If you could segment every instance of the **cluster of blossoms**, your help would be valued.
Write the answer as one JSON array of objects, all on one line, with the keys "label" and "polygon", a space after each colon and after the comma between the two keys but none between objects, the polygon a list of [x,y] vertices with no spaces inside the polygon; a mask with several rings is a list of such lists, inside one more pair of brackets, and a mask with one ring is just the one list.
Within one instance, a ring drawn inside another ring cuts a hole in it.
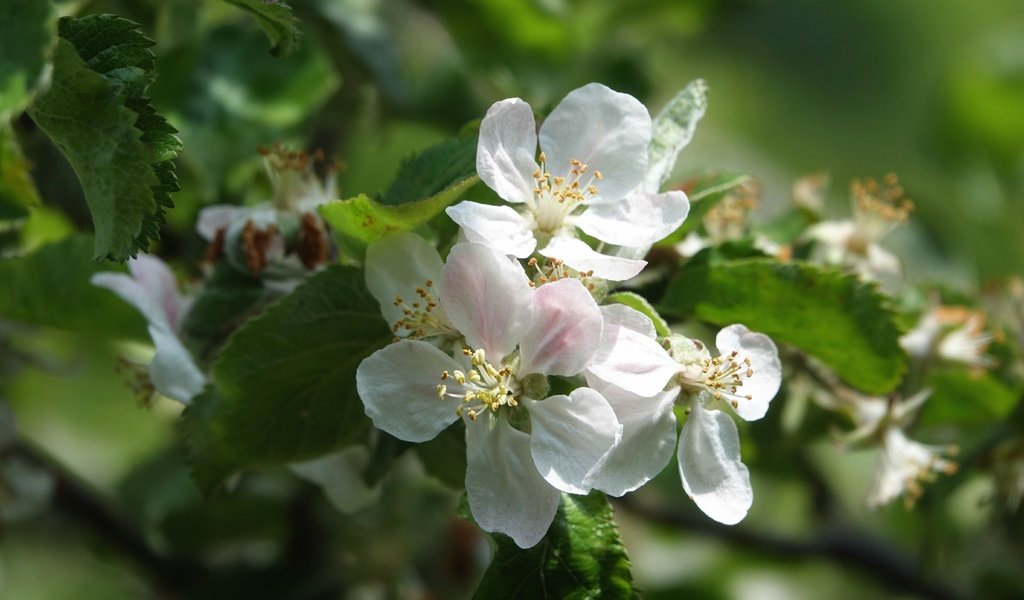
[{"label": "cluster of blossoms", "polygon": [[[683,488],[709,517],[729,525],[743,519],[753,499],[748,471],[740,459],[738,431],[731,413],[749,421],[763,417],[780,384],[781,364],[771,339],[736,324],[725,328],[716,337],[717,357],[702,343],[676,334],[659,342],[650,318],[622,304],[598,305],[607,284],[635,277],[647,264],[628,249],[645,249],[679,227],[689,210],[684,192],[657,193],[662,174],[651,175],[648,163],[652,124],[646,109],[635,98],[592,83],[570,93],[543,122],[538,135],[532,109],[518,98],[494,103],[481,124],[476,167],[481,179],[512,207],[463,202],[446,211],[461,227],[460,239],[443,262],[432,245],[413,234],[391,235],[368,248],[366,280],[397,340],[363,361],[357,371],[357,389],[376,427],[406,441],[425,442],[459,421],[465,427],[468,460],[466,486],[471,513],[484,530],[506,533],[521,547],[531,547],[543,537],[554,517],[561,493],[584,494],[596,489],[618,497],[640,487],[663,469],[676,451]],[[677,439],[676,405],[689,415]],[[579,231],[598,241],[596,249],[580,238]]]}]

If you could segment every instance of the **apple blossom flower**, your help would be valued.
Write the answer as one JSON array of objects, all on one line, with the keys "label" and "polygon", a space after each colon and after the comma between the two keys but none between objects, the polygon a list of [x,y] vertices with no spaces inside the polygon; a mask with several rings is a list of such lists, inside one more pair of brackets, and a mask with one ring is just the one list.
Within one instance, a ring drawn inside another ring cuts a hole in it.
[{"label": "apple blossom flower", "polygon": [[185,404],[201,391],[207,381],[206,377],[195,364],[191,355],[179,338],[179,331],[191,301],[180,295],[173,272],[158,258],[143,254],[127,262],[130,275],[112,272],[102,272],[92,275],[91,284],[111,290],[142,313],[147,322],[149,334],[157,351],[149,367],[150,379],[156,390],[163,395]]},{"label": "apple blossom flower", "polygon": [[280,146],[261,150],[264,168],[274,189],[272,200],[254,206],[216,205],[201,209],[197,223],[197,232],[210,243],[208,258],[216,259],[223,255],[233,266],[265,280],[271,286],[289,292],[310,271],[325,263],[330,254],[330,240],[326,226],[316,211],[318,206],[334,199],[335,185],[333,176],[321,180],[313,170],[314,162],[324,159],[321,154],[310,155],[304,152],[288,152]]},{"label": "apple blossom flower", "polygon": [[924,390],[907,399],[896,399],[865,396],[847,389],[839,389],[836,394],[819,398],[827,407],[847,414],[855,425],[854,430],[842,435],[839,440],[846,444],[870,442],[880,445],[881,451],[867,498],[868,505],[874,507],[885,505],[902,495],[906,506],[910,508],[923,493],[922,484],[934,480],[936,473],[954,473],[957,465],[943,456],[956,454],[958,448],[953,445],[926,445],[910,439],[904,430],[911,424],[916,413],[932,393],[930,389]]},{"label": "apple blossom flower", "polygon": [[[753,498],[748,471],[740,459],[738,430],[728,411],[749,422],[763,417],[781,382],[781,365],[775,345],[766,335],[752,332],[739,323],[722,329],[715,340],[721,355],[713,357],[702,343],[676,334],[669,339],[669,352],[654,341],[653,327],[637,318],[647,318],[626,307],[605,307],[606,331],[597,360],[586,372],[588,383],[606,397],[623,425],[623,438],[603,462],[591,480],[594,487],[617,497],[638,488],[658,473],[670,461],[673,448],[677,448],[678,465],[684,489],[706,515],[723,524],[736,524],[747,514]],[[676,419],[672,407],[677,403],[684,405],[689,415],[676,444]]]},{"label": "apple blossom flower", "polygon": [[547,375],[572,376],[582,372],[592,361],[602,334],[602,315],[590,294],[577,279],[564,279],[533,288],[522,267],[499,252],[478,244],[458,244],[453,248],[442,271],[438,302],[467,345],[453,357],[423,340],[402,339],[376,352],[361,363],[356,374],[357,388],[374,426],[408,442],[426,442],[460,418],[465,422],[468,460],[466,486],[471,512],[482,529],[508,534],[521,547],[531,547],[543,537],[556,513],[561,492],[588,493],[591,488],[588,479],[597,463],[621,437],[621,427],[607,401],[594,389],[583,387],[566,394],[548,395]]},{"label": "apple blossom flower", "polygon": [[877,243],[899,224],[906,221],[914,206],[912,201],[905,197],[903,189],[894,173],[885,177],[882,187],[872,178],[863,182],[856,179],[851,184],[853,219],[823,221],[810,227],[806,235],[819,244],[818,257],[827,264],[853,268],[862,278],[887,282],[899,277],[901,273],[899,259]]},{"label": "apple blossom flower", "polygon": [[984,313],[961,307],[936,306],[925,313],[913,329],[900,338],[900,345],[912,356],[919,359],[924,359],[935,356],[948,361],[963,363],[976,368],[987,368],[995,362],[985,353],[993,337],[984,330],[985,318]]},{"label": "apple blossom flower", "polygon": [[651,118],[645,107],[632,96],[614,91],[600,84],[592,83],[570,92],[545,120],[538,133],[531,107],[516,97],[492,104],[481,124],[477,155],[477,171],[483,181],[504,200],[517,208],[464,201],[447,209],[449,216],[460,225],[466,240],[487,245],[509,255],[525,259],[537,251],[540,255],[561,260],[576,271],[587,272],[604,279],[620,281],[635,276],[645,266],[645,261],[602,254],[577,238],[577,228],[607,245],[647,246],[662,238],[682,224],[690,207],[682,191],[660,193],[645,190],[651,137]]}]

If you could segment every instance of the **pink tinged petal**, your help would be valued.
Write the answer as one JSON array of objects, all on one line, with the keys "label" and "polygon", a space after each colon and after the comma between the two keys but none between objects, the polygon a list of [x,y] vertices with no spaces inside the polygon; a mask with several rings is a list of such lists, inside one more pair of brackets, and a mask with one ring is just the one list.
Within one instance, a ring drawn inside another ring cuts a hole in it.
[{"label": "pink tinged petal", "polygon": [[519,263],[509,260],[505,255],[479,244],[459,244],[452,248],[442,274],[441,305],[453,325],[464,335],[469,346],[475,349],[483,349],[494,365],[513,351],[530,324],[533,315],[532,296],[533,290],[525,273]]},{"label": "pink tinged petal", "polygon": [[[447,397],[443,399],[438,397],[437,386],[442,383],[441,375],[444,370],[452,371],[461,367],[455,360],[427,342],[404,340],[382,348],[361,362],[356,373],[357,390],[364,404],[366,413],[377,428],[406,441],[423,442],[433,438],[457,419],[456,410],[459,404],[458,399]],[[445,382],[449,393],[462,395],[465,389],[450,378]]]},{"label": "pink tinged petal", "polygon": [[612,281],[623,281],[638,275],[646,265],[646,261],[629,259],[602,254],[595,251],[580,240],[560,236],[552,239],[545,249],[538,252],[543,256],[560,259],[568,266],[580,272],[588,272],[593,271],[593,276]]},{"label": "pink tinged petal", "polygon": [[226,230],[231,224],[238,220],[247,212],[246,208],[233,205],[214,205],[202,209],[199,214],[196,227],[198,233],[207,241],[213,241],[218,231],[224,229]]},{"label": "pink tinged petal", "polygon": [[561,491],[578,494],[586,494],[593,488],[589,483],[589,477],[602,459],[621,439],[622,427],[607,400],[595,390],[586,387],[576,389],[569,395],[556,395],[541,401],[523,399],[524,406],[529,411],[532,430],[530,438],[532,455],[537,469],[547,482]]},{"label": "pink tinged petal", "polygon": [[583,213],[574,220],[575,225],[588,234],[607,243],[631,247],[644,247],[652,245],[674,231],[683,223],[689,212],[689,202],[684,193],[678,190],[660,194],[635,191],[623,199],[612,202],[604,201],[592,203]]},{"label": "pink tinged petal", "polygon": [[91,279],[93,285],[108,288],[141,312],[149,323],[172,331],[176,330],[183,302],[178,293],[174,275],[160,259],[147,255],[141,255],[127,263],[132,276],[119,273],[103,272],[95,274]]},{"label": "pink tinged petal", "polygon": [[652,124],[648,111],[638,100],[627,94],[616,92],[601,84],[591,83],[569,93],[550,114],[540,128],[540,147],[546,154],[548,170],[555,176],[567,176],[572,159],[578,160],[589,166],[590,172],[601,171],[604,179],[595,182],[602,198],[613,200],[620,199],[643,182],[648,167],[648,146],[651,140]]},{"label": "pink tinged petal", "polygon": [[676,419],[672,409],[674,401],[678,394],[678,389],[662,392],[652,397],[643,397],[609,385],[597,389],[607,399],[623,428],[621,440],[595,469],[590,481],[592,487],[617,497],[639,488],[663,470],[670,461],[676,445]]},{"label": "pink tinged petal", "polygon": [[602,314],[594,299],[580,281],[575,279],[563,279],[538,287],[533,294],[533,318],[520,343],[521,361],[518,373],[524,375],[535,373],[568,376],[579,374],[593,359],[602,335]]},{"label": "pink tinged petal", "polygon": [[513,428],[500,415],[467,422],[467,464],[466,487],[471,512],[478,525],[486,531],[503,533],[510,536],[519,547],[528,548],[537,544],[543,537],[552,523],[559,503],[560,493],[542,477],[535,466],[530,447],[530,436]]},{"label": "pink tinged petal", "polygon": [[297,475],[321,487],[326,497],[335,508],[344,514],[350,514],[374,504],[380,498],[381,486],[370,487],[366,485],[362,475],[370,459],[368,450],[362,446],[353,446],[316,459],[300,463],[294,463],[288,466]]},{"label": "pink tinged petal", "polygon": [[750,359],[752,374],[749,378],[745,373],[740,373],[743,384],[737,389],[737,395],[725,394],[737,403],[733,407],[737,415],[748,421],[760,419],[766,414],[770,402],[778,391],[781,383],[781,363],[776,345],[769,337],[763,334],[752,332],[743,325],[735,324],[722,329],[716,338],[716,345],[721,355],[725,356],[736,350],[739,361],[745,357]]},{"label": "pink tinged petal", "polygon": [[586,374],[588,382],[593,383],[597,381],[611,384],[638,395],[650,397],[660,393],[679,370],[680,366],[659,343],[650,337],[631,328],[606,321],[601,342],[593,363],[588,368]]},{"label": "pink tinged petal", "polygon": [[752,504],[753,496],[748,470],[740,458],[740,444],[736,425],[727,413],[720,411],[708,411],[701,407],[699,402],[693,402],[691,413],[680,434],[678,449],[678,462],[683,488],[705,514],[715,521],[728,525],[736,524],[744,518]]},{"label": "pink tinged petal", "polygon": [[536,246],[536,241],[529,221],[509,206],[495,206],[465,201],[445,209],[446,213],[461,227],[461,231],[467,241],[488,246],[504,254],[525,258],[532,254]]},{"label": "pink tinged petal", "polygon": [[614,325],[621,326],[653,339],[656,337],[656,330],[654,325],[649,317],[637,310],[623,304],[614,303],[600,307],[606,325]]},{"label": "pink tinged petal", "polygon": [[538,168],[535,160],[537,145],[536,122],[528,104],[516,97],[493,103],[480,125],[476,165],[480,179],[506,201],[514,203],[528,202],[532,198],[535,185],[533,175]]},{"label": "pink tinged petal", "polygon": [[[395,299],[398,295],[408,304],[422,300],[416,293],[416,288],[424,288],[428,280],[434,284],[433,295],[438,296],[443,263],[436,249],[417,234],[403,233],[385,237],[368,246],[366,257],[366,282],[368,289],[381,306],[382,313],[390,326],[404,317],[402,308],[395,305]],[[396,333],[409,333],[404,329]]]},{"label": "pink tinged petal", "polygon": [[206,377],[194,362],[191,355],[176,335],[165,327],[150,325],[148,329],[156,351],[149,368],[151,383],[160,394],[187,405],[194,396],[201,392],[207,381]]}]

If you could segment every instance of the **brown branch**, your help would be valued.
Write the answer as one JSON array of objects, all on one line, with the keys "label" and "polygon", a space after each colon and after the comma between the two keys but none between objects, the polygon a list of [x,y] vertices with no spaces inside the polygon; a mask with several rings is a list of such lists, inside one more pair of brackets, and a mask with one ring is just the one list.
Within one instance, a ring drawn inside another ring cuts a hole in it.
[{"label": "brown branch", "polygon": [[925,579],[919,572],[912,558],[879,539],[874,538],[848,527],[825,527],[812,537],[805,539],[791,538],[754,530],[747,527],[724,526],[702,517],[645,505],[627,496],[612,500],[615,506],[651,522],[716,539],[745,551],[763,554],[780,561],[795,561],[815,559],[831,560],[838,565],[855,569],[895,591],[912,594],[917,597],[939,600],[961,600],[970,597],[966,594],[948,585]]}]

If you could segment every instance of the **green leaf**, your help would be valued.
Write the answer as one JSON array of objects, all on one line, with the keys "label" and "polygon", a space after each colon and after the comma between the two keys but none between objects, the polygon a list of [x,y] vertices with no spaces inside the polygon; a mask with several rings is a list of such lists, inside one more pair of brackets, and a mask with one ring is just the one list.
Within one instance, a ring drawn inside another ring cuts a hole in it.
[{"label": "green leaf", "polygon": [[7,0],[0,4],[0,58],[0,110],[0,125],[5,124],[28,103],[40,79],[56,39],[54,21],[56,15],[49,0]]},{"label": "green leaf", "polygon": [[955,424],[959,426],[986,426],[992,423],[1005,420],[1017,405],[1019,394],[985,371],[973,372],[965,370],[947,370],[933,373],[928,378],[928,386],[934,391],[921,410],[920,425],[942,425]]},{"label": "green leaf", "polygon": [[260,280],[233,268],[224,261],[220,261],[216,266],[213,273],[205,283],[203,289],[191,306],[182,326],[184,333],[193,338],[205,340],[219,338],[226,335],[247,318],[251,310],[258,305],[265,296],[266,292]]},{"label": "green leaf", "polygon": [[426,472],[435,477],[447,486],[456,489],[464,489],[465,483],[467,464],[465,434],[465,425],[461,419],[456,423],[442,431],[438,436],[426,442],[415,445],[415,450],[419,456]]},{"label": "green leaf", "polygon": [[661,317],[653,306],[642,296],[633,292],[625,291],[610,294],[606,299],[606,303],[620,303],[640,312],[652,320],[656,332],[659,337],[666,337],[672,334],[665,320]]},{"label": "green leaf", "polygon": [[783,264],[768,258],[717,262],[694,258],[671,282],[658,308],[663,314],[681,317],[692,316],[720,326],[739,323],[770,336],[777,341],[791,344],[823,361],[850,385],[870,394],[884,394],[897,387],[906,368],[907,358],[898,341],[901,333],[887,299],[874,284],[861,282],[854,276],[795,262]]},{"label": "green leaf", "polygon": [[0,318],[104,337],[130,337],[145,339],[144,320],[132,307],[110,292],[91,285],[90,278],[95,272],[112,269],[86,260],[92,241],[86,236],[77,236],[44,246],[27,256],[0,260],[0,278],[4,290],[0,297]]},{"label": "green leaf", "polygon": [[78,176],[93,218],[96,233],[93,257],[122,261],[147,249],[151,241],[158,238],[165,211],[173,206],[169,193],[178,189],[173,162],[182,148],[173,128],[153,108],[143,94],[155,76],[153,72],[155,57],[149,49],[155,42],[138,32],[136,23],[110,15],[94,15],[76,19],[64,18],[59,21],[60,40],[55,52],[52,84],[29,108],[29,114],[66,157]]},{"label": "green leaf", "polygon": [[471,179],[475,182],[477,135],[466,135],[445,141],[430,148],[406,161],[399,170],[395,180],[383,196],[381,203],[389,206],[398,205],[436,196],[458,184]]},{"label": "green leaf", "polygon": [[688,197],[690,204],[690,211],[686,219],[678,229],[663,240],[659,245],[672,245],[682,240],[691,232],[702,226],[704,217],[723,199],[733,190],[749,181],[751,177],[745,174],[725,172],[727,173],[716,173],[699,177],[689,186]]},{"label": "green leaf", "polygon": [[28,208],[32,206],[38,206],[40,201],[35,185],[31,177],[29,164],[21,152],[10,128],[0,124],[0,220],[20,219],[28,216]]},{"label": "green leaf", "polygon": [[652,122],[652,137],[649,147],[649,164],[647,176],[647,186],[657,191],[669,177],[676,162],[679,152],[689,144],[693,137],[697,124],[704,115],[707,108],[707,85],[701,78],[690,83],[673,98]]},{"label": "green leaf", "polygon": [[224,0],[227,2],[251,14],[266,34],[271,44],[271,52],[274,56],[287,57],[298,48],[300,33],[297,27],[298,19],[293,16],[291,7],[286,3],[280,0]]},{"label": "green leaf", "polygon": [[553,525],[539,544],[529,549],[521,549],[507,536],[494,534],[497,550],[490,566],[479,585],[474,597],[492,599],[577,598],[597,598],[614,599],[639,597],[632,583],[629,560],[618,534],[611,507],[603,493],[594,492],[587,496],[563,495]]},{"label": "green leaf", "polygon": [[355,388],[355,371],[362,359],[391,340],[393,336],[379,313],[378,305],[365,288],[362,271],[335,265],[314,276],[260,316],[249,321],[228,340],[212,370],[213,383],[185,410],[183,429],[192,474],[205,494],[212,492],[225,477],[238,470],[255,465],[285,463],[314,458],[358,441],[370,425]]}]

